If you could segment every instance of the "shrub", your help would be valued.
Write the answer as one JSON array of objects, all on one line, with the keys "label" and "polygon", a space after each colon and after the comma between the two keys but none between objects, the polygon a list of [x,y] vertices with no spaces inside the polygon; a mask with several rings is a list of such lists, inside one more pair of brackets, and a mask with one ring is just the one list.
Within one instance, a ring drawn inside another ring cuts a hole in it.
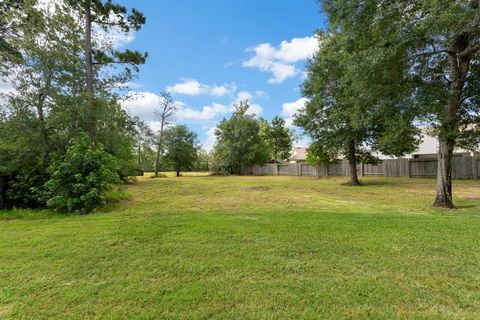
[{"label": "shrub", "polygon": [[20,171],[13,175],[11,180],[8,183],[8,187],[6,193],[6,203],[7,207],[28,208],[41,208],[46,206],[47,196],[45,185],[49,178],[45,171],[46,167],[40,164],[39,165],[30,167],[27,165]]},{"label": "shrub", "polygon": [[106,204],[106,194],[111,183],[120,183],[118,172],[119,166],[117,160],[103,149],[101,145],[97,146],[95,149],[91,147],[88,139],[83,138],[79,140],[72,146],[67,151],[64,157],[60,160],[53,163],[49,169],[52,178],[45,184],[50,195],[47,205],[55,210],[72,213],[73,212],[84,214],[90,212],[100,205]]}]

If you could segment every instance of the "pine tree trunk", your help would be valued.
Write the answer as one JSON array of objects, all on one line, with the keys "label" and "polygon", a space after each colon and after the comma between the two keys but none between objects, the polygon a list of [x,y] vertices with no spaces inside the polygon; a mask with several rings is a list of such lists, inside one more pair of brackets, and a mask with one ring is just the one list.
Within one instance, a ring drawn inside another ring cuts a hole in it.
[{"label": "pine tree trunk", "polygon": [[453,158],[454,142],[450,139],[446,137],[439,137],[439,143],[438,162],[437,171],[436,194],[436,198],[433,206],[439,207],[448,208],[454,208],[453,202],[452,189],[452,162]]},{"label": "pine tree trunk", "polygon": [[180,177],[180,171],[178,168],[176,171],[176,176],[179,177]]},{"label": "pine tree trunk", "polygon": [[85,7],[85,54],[86,76],[86,87],[90,97],[89,131],[90,138],[93,146],[96,142],[96,103],[94,95],[94,80],[93,67],[92,44],[92,33],[91,10],[91,4],[90,0],[87,0]]},{"label": "pine tree trunk", "polygon": [[348,156],[350,171],[351,184],[352,186],[356,186],[360,185],[360,182],[358,178],[357,168],[356,157],[356,150],[355,143],[352,139],[349,143],[349,149]]}]

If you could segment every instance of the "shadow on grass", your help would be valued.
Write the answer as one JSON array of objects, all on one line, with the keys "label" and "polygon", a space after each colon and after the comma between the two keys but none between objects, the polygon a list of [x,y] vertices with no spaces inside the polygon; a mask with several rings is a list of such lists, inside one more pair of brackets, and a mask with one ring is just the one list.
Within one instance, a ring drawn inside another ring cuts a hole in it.
[{"label": "shadow on grass", "polygon": [[339,184],[342,186],[349,187],[359,187],[378,186],[397,186],[401,184],[399,183],[394,181],[388,180],[383,181],[375,180],[370,180],[364,181],[366,180],[360,180],[360,184],[356,185],[353,185],[350,181],[344,182]]}]

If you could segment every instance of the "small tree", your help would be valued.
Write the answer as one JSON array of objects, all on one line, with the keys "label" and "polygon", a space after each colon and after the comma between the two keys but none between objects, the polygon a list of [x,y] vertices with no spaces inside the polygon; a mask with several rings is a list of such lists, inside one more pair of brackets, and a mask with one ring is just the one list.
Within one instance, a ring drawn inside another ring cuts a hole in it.
[{"label": "small tree", "polygon": [[48,206],[57,210],[71,213],[75,212],[80,213],[87,213],[106,202],[106,193],[111,183],[119,183],[118,166],[116,159],[106,152],[100,144],[95,150],[91,149],[88,139],[82,138],[69,148],[66,154],[63,158],[56,161],[50,166],[51,178],[46,184],[47,189],[51,196],[47,202]]},{"label": "small tree", "polygon": [[172,124],[171,120],[173,116],[177,110],[177,106],[173,101],[170,93],[166,92],[162,92],[160,95],[161,97],[159,105],[159,109],[155,112],[160,122],[160,129],[158,137],[157,150],[155,166],[155,176],[158,177],[160,166],[164,137],[166,129]]},{"label": "small tree", "polygon": [[217,127],[215,134],[217,138],[217,143],[215,146],[215,154],[218,158],[220,167],[225,169],[232,174],[235,173],[240,174],[243,167],[258,164],[265,164],[269,159],[268,146],[262,138],[260,134],[260,129],[259,120],[255,119],[255,116],[247,114],[249,106],[247,101],[242,101],[235,106],[235,111],[230,119],[223,119]]},{"label": "small tree", "polygon": [[187,171],[195,168],[198,158],[198,154],[200,147],[197,134],[189,129],[184,125],[178,125],[169,130],[165,138],[165,148],[166,150],[165,161],[175,170],[177,178],[179,176],[181,171]]},{"label": "small tree", "polygon": [[289,157],[293,146],[294,135],[293,130],[289,129],[285,126],[286,123],[284,119],[276,115],[269,124],[267,134],[267,139],[268,143],[272,150],[272,155],[273,159],[277,161],[281,161]]},{"label": "small tree", "polygon": [[133,119],[135,126],[135,137],[136,143],[135,143],[137,162],[137,166],[139,171],[144,171],[147,169],[151,169],[154,162],[154,155],[152,158],[152,153],[154,154],[152,147],[155,143],[155,136],[151,128],[144,122],[137,117]]}]

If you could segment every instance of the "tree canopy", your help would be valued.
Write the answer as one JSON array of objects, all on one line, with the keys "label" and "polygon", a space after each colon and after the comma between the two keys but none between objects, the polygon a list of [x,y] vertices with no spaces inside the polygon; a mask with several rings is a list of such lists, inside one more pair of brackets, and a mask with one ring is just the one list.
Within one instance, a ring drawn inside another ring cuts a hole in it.
[{"label": "tree canopy", "polygon": [[[388,76],[376,75],[375,68],[379,61],[372,63],[377,57],[378,53],[372,52],[373,44],[367,30],[358,29],[358,25],[351,28],[338,28],[333,19],[330,26],[330,34],[318,33],[319,50],[307,65],[308,77],[303,85],[303,95],[308,98],[306,105],[295,117],[294,123],[303,129],[315,142],[309,150],[310,159],[327,163],[343,157],[349,160],[351,181],[352,185],[359,185],[356,166],[359,161],[375,161],[374,152],[381,152],[388,155],[401,156],[415,149],[417,131],[412,123],[413,113],[410,104],[399,93],[405,89],[407,75],[392,68]],[[389,53],[382,52],[382,64],[389,64]],[[380,94],[388,94],[386,99],[378,99]]]},{"label": "tree canopy", "polygon": [[235,110],[231,118],[222,120],[217,127],[215,134],[217,138],[217,142],[214,148],[214,153],[218,159],[219,165],[224,170],[230,173],[240,174],[242,168],[257,164],[264,164],[270,160],[270,156],[267,144],[260,134],[260,127],[259,120],[254,117],[256,115],[248,114],[249,106],[248,101],[242,101],[235,105]]},{"label": "tree canopy", "polygon": [[[48,201],[59,195],[62,183],[67,183],[66,179],[58,179],[55,183],[58,187],[52,188],[53,173],[58,171],[64,161],[68,161],[67,153],[76,142],[81,141],[94,129],[97,152],[105,152],[114,158],[115,166],[107,170],[113,171],[119,180],[136,174],[137,163],[134,149],[139,135],[139,121],[130,117],[120,104],[121,92],[118,88],[124,86],[135,77],[136,66],[145,60],[130,60],[120,59],[108,37],[97,37],[91,45],[93,78],[95,101],[95,109],[91,108],[92,96],[88,89],[85,63],[86,37],[83,12],[78,11],[79,2],[55,2],[55,10],[47,10],[34,0],[2,2],[1,11],[14,14],[14,23],[8,24],[8,28],[18,28],[2,35],[21,57],[20,61],[8,61],[2,51],[1,77],[14,88],[1,97],[0,116],[0,172],[12,176],[6,202],[12,206],[40,207],[48,205],[60,210],[66,208],[57,206],[62,201]],[[101,52],[111,53],[114,60],[101,58]],[[101,204],[104,193],[90,199]],[[111,68],[118,63],[128,63],[127,68]],[[85,203],[87,211],[93,209],[95,205]],[[128,21],[129,15],[121,19],[117,16],[116,21]],[[111,6],[111,2],[102,2],[102,6]],[[127,23],[136,28],[141,26],[132,22]],[[73,206],[74,210],[81,211],[85,208]],[[124,11],[119,9],[116,14],[122,16]],[[106,188],[99,188],[101,194],[106,192]],[[120,23],[125,32],[129,29]],[[97,155],[96,150],[92,150],[92,156]],[[103,25],[107,30],[113,26]],[[100,2],[95,2],[97,11]],[[95,17],[100,17],[100,13],[95,13]],[[110,16],[114,11],[108,10]],[[88,186],[84,191],[89,193]]]},{"label": "tree canopy", "polygon": [[168,130],[165,139],[165,148],[166,152],[165,156],[165,160],[170,167],[175,171],[177,176],[180,176],[180,172],[190,170],[195,168],[197,164],[200,147],[197,134],[189,129],[184,125],[178,125]]},{"label": "tree canopy", "polygon": [[[424,125],[438,136],[439,146],[437,180],[435,206],[453,208],[452,191],[452,157],[455,146],[478,146],[479,105],[478,101],[480,33],[480,13],[478,0],[439,0],[384,2],[373,0],[324,0],[320,2],[329,19],[329,33],[324,36],[319,52],[309,67],[309,77],[304,87],[304,94],[312,99],[297,122],[320,141],[329,140],[321,150],[336,151],[332,146],[341,146],[337,139],[354,141],[362,146],[397,155],[408,149],[413,142],[414,126]],[[342,119],[345,131],[349,137],[340,138],[342,131],[337,120]],[[318,120],[308,121],[306,115],[314,116]],[[337,132],[334,137],[328,138],[332,132]],[[316,132],[318,128],[330,129]]]}]

